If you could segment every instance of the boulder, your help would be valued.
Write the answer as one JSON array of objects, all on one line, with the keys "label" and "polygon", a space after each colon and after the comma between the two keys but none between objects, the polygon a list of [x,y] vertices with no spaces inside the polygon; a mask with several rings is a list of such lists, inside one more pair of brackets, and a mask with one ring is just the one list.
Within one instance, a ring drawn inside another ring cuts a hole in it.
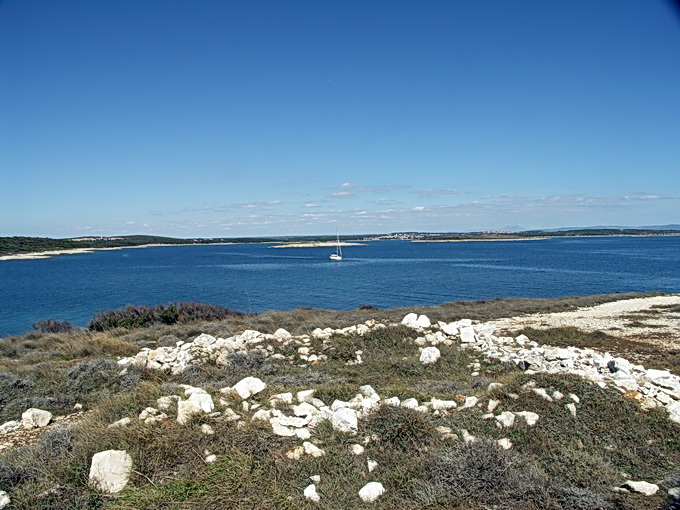
[{"label": "boulder", "polygon": [[246,377],[237,383],[231,388],[231,392],[244,400],[262,391],[266,388],[266,384],[258,378],[254,377]]},{"label": "boulder", "polygon": [[282,328],[280,328],[275,331],[274,335],[277,339],[282,340],[287,340],[292,338],[292,337],[291,333],[286,330]]},{"label": "boulder", "polygon": [[423,364],[432,364],[436,362],[441,356],[440,350],[436,347],[425,347],[421,353],[419,361]]},{"label": "boulder", "polygon": [[460,330],[461,343],[475,343],[477,339],[476,338],[474,328],[471,326],[461,327]]},{"label": "boulder", "polygon": [[132,468],[132,459],[126,451],[122,450],[107,450],[95,454],[92,459],[89,475],[89,479],[91,484],[101,491],[112,494],[120,492],[124,488],[128,481]]},{"label": "boulder", "polygon": [[335,411],[332,416],[331,421],[333,429],[340,432],[354,434],[358,431],[358,420],[356,411],[350,408],[344,407]]},{"label": "boulder", "polygon": [[505,427],[512,427],[514,423],[515,419],[515,414],[509,411],[506,411],[495,417],[498,423]]},{"label": "boulder", "polygon": [[22,425],[26,428],[39,428],[48,425],[52,418],[52,414],[48,411],[43,410],[35,408],[31,408],[22,413]]},{"label": "boulder", "polygon": [[430,319],[426,316],[425,315],[421,315],[417,317],[416,323],[418,327],[424,329],[429,328],[431,327],[431,323]]},{"label": "boulder", "polygon": [[370,503],[376,501],[379,497],[385,493],[385,489],[382,483],[376,482],[370,482],[360,489],[359,494],[360,499],[364,502]]},{"label": "boulder", "polygon": [[414,313],[409,313],[402,319],[401,324],[412,328],[418,328],[418,315]]}]

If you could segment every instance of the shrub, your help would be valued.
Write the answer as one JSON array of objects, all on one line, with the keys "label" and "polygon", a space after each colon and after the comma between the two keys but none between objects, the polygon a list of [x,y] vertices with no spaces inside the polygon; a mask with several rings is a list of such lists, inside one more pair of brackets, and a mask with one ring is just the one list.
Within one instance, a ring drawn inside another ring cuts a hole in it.
[{"label": "shrub", "polygon": [[589,490],[575,487],[570,487],[561,489],[555,491],[555,498],[562,508],[573,510],[608,510],[612,507],[603,497]]},{"label": "shrub", "polygon": [[367,417],[364,425],[367,435],[376,435],[385,446],[389,446],[403,451],[422,448],[431,445],[437,436],[433,420],[428,414],[407,408],[389,405],[382,405]]},{"label": "shrub", "polygon": [[42,333],[68,333],[80,329],[71,323],[67,321],[59,321],[51,318],[44,320],[39,320],[37,323],[33,323],[32,326],[33,330]]},{"label": "shrub", "polygon": [[435,496],[440,503],[461,503],[467,501],[474,501],[487,505],[502,505],[501,508],[516,508],[521,505],[530,508],[550,508],[550,503],[546,484],[534,466],[514,452],[504,450],[495,441],[482,438],[453,448],[440,451],[432,455],[425,470],[430,491],[424,491],[420,487],[420,492],[429,492],[429,497]]},{"label": "shrub", "polygon": [[173,324],[200,321],[214,321],[221,320],[231,317],[244,317],[245,314],[220,306],[190,302],[180,302],[167,305],[148,306],[144,305],[127,305],[125,308],[100,312],[88,323],[89,330],[100,331],[119,328],[128,329],[146,327],[156,324]]}]

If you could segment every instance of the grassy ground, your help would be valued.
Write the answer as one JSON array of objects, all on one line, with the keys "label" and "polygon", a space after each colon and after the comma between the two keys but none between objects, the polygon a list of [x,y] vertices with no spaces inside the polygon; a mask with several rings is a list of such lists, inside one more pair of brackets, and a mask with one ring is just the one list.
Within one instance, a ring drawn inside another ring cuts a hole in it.
[{"label": "grassy ground", "polygon": [[[172,345],[205,332],[225,337],[249,328],[272,333],[281,326],[294,334],[309,333],[315,328],[348,326],[371,318],[399,321],[408,310],[339,312],[302,310],[232,318],[224,321],[101,332],[37,333],[0,340],[0,422],[18,418],[29,406],[66,414],[77,402],[89,410],[75,427],[49,429],[38,442],[0,453],[0,489],[8,492],[16,509],[104,508],[108,509],[211,508],[353,509],[357,508],[500,509],[646,509],[669,508],[662,489],[654,498],[611,491],[627,479],[670,484],[680,476],[680,428],[660,410],[643,411],[626,397],[573,376],[528,375],[507,365],[489,364],[457,346],[440,346],[442,358],[434,365],[420,365],[414,331],[398,325],[363,336],[336,336],[329,342],[314,341],[311,348],[328,356],[328,361],[312,365],[265,358],[254,353],[233,357],[228,365],[196,367],[178,376],[130,368],[123,376],[114,359],[136,353],[140,346]],[[135,421],[126,428],[108,429],[108,425],[124,416],[136,416],[160,396],[179,393],[178,384],[200,385],[219,399],[219,388],[230,386],[245,376],[257,376],[269,386],[250,401],[267,406],[272,394],[315,388],[317,397],[329,404],[335,399],[349,400],[367,383],[383,397],[459,399],[475,395],[482,406],[441,415],[385,406],[360,422],[357,436],[340,435],[325,421],[316,428],[312,439],[327,455],[292,460],[285,454],[302,441],[274,436],[266,423],[250,421],[247,412],[239,423],[199,416],[183,427],[172,418],[151,426]],[[555,300],[501,300],[447,304],[419,311],[434,320],[488,319],[537,311],[561,311],[622,297],[617,295]],[[126,489],[116,496],[101,495],[86,484],[92,454],[105,449],[127,449],[134,461],[134,473]],[[525,331],[529,337],[543,343],[612,349],[610,338],[568,330]],[[520,420],[513,428],[499,429],[493,420],[482,419],[490,399],[499,401],[497,411],[533,411],[541,417],[533,428]],[[566,400],[550,402],[536,395],[526,384],[580,397],[576,418],[564,407]],[[388,492],[373,504],[362,504],[357,493],[369,481],[381,481]],[[312,475],[321,476],[316,486],[322,500],[316,505],[306,502],[302,494]],[[370,437],[364,455],[353,455],[350,445],[363,442]],[[514,448],[504,451],[495,440],[509,438]],[[459,439],[444,437],[436,427],[448,427]],[[364,364],[346,365],[362,349]],[[218,456],[214,464],[205,463],[206,450]],[[472,376],[471,363],[481,363],[480,375]],[[465,444],[462,429],[479,439]],[[207,422],[216,432],[207,436],[200,429]],[[504,388],[488,390],[490,382],[504,383]],[[377,468],[369,474],[367,460],[377,461]]]}]

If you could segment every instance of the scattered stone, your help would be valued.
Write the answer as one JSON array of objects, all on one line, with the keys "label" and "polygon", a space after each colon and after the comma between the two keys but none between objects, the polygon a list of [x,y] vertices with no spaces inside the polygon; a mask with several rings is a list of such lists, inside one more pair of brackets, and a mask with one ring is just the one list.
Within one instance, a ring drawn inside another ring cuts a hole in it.
[{"label": "scattered stone", "polygon": [[511,449],[513,445],[512,444],[511,440],[508,438],[502,438],[497,441],[497,442],[502,448],[506,450]]},{"label": "scattered stone", "polygon": [[576,417],[576,407],[574,403],[570,403],[565,405],[565,408],[570,412],[572,416]]},{"label": "scattered stone", "polygon": [[177,421],[179,424],[184,425],[190,422],[192,417],[202,412],[201,408],[193,401],[189,400],[180,400],[177,404]]},{"label": "scattered stone", "polygon": [[493,413],[494,411],[500,403],[500,401],[498,400],[490,399],[487,406],[487,410],[489,413]]},{"label": "scattered stone", "polygon": [[238,396],[243,400],[245,400],[254,395],[262,391],[266,388],[266,384],[258,378],[254,377],[246,377],[234,385],[230,390],[230,392]]},{"label": "scattered stone", "polygon": [[205,461],[206,463],[211,464],[216,462],[217,460],[217,456],[214,454],[210,454],[206,456]]},{"label": "scattered stone", "polygon": [[10,498],[6,492],[2,490],[0,490],[0,509],[4,509],[5,508],[11,503],[11,499]]},{"label": "scattered stone", "polygon": [[354,444],[351,446],[352,452],[355,455],[362,455],[365,451],[365,447],[359,444]]},{"label": "scattered stone", "polygon": [[112,428],[123,427],[129,425],[132,421],[132,419],[128,417],[125,417],[115,422],[111,423],[107,428]]},{"label": "scattered stone", "polygon": [[120,492],[126,485],[132,470],[132,459],[126,451],[122,450],[107,450],[95,454],[92,458],[89,476],[90,483],[103,492],[111,494]]},{"label": "scattered stone", "polygon": [[333,429],[343,433],[356,434],[358,427],[358,418],[355,410],[350,408],[345,407],[337,410],[333,413],[331,420]]},{"label": "scattered stone", "polygon": [[302,446],[298,446],[286,452],[286,455],[289,459],[294,460],[299,460],[305,453],[305,448]]},{"label": "scattered stone", "polygon": [[321,500],[320,496],[317,491],[316,488],[315,484],[311,484],[305,488],[303,493],[306,499],[314,503],[319,503]]},{"label": "scattered stone", "polygon": [[44,427],[49,424],[52,418],[52,413],[48,411],[35,408],[31,408],[22,413],[22,425],[26,428],[37,428]]},{"label": "scattered stone", "polygon": [[215,432],[212,426],[208,424],[202,424],[200,428],[202,433],[206,435],[213,435],[216,433]]},{"label": "scattered stone", "polygon": [[310,480],[316,483],[319,483],[321,479],[320,475],[313,475],[309,477]]},{"label": "scattered stone", "polygon": [[374,461],[375,460],[368,459],[367,464],[367,468],[369,473],[373,471],[378,466],[378,462]]},{"label": "scattered stone", "polygon": [[509,411],[505,411],[497,416],[495,418],[500,425],[505,428],[512,427],[514,423],[515,419],[515,414]]},{"label": "scattered stone", "polygon": [[376,482],[368,482],[359,492],[359,496],[362,501],[369,503],[376,501],[379,497],[385,493],[385,490],[382,483]]},{"label": "scattered stone", "polygon": [[425,347],[421,353],[419,361],[423,364],[432,364],[438,361],[441,356],[441,351],[436,347]]},{"label": "scattered stone", "polygon": [[536,413],[528,411],[518,411],[520,412],[515,412],[515,415],[520,416],[524,418],[527,424],[527,425],[531,427],[535,425],[539,419],[539,415]]},{"label": "scattered stone", "polygon": [[309,455],[313,457],[319,457],[324,456],[326,452],[318,447],[312,443],[307,441],[306,440],[303,444],[304,452]]},{"label": "scattered stone", "polygon": [[622,484],[621,488],[629,490],[629,491],[645,495],[646,496],[651,496],[655,494],[659,490],[659,486],[655,484],[650,483],[643,481],[635,481],[629,480]]},{"label": "scattered stone", "polygon": [[475,396],[470,396],[465,398],[464,404],[460,407],[460,410],[471,408],[477,405],[479,399]]}]

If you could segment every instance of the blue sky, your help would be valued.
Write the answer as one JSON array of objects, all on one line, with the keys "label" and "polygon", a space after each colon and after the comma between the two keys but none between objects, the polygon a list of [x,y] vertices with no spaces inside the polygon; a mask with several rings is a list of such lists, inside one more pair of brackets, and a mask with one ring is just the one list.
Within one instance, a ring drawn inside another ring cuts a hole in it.
[{"label": "blue sky", "polygon": [[0,3],[0,235],[72,236],[146,233],[182,237],[221,237],[300,234],[373,233],[400,231],[456,231],[601,225],[644,225],[680,223],[680,9],[662,0],[483,0],[409,1],[391,0],[293,1],[5,0]]}]

